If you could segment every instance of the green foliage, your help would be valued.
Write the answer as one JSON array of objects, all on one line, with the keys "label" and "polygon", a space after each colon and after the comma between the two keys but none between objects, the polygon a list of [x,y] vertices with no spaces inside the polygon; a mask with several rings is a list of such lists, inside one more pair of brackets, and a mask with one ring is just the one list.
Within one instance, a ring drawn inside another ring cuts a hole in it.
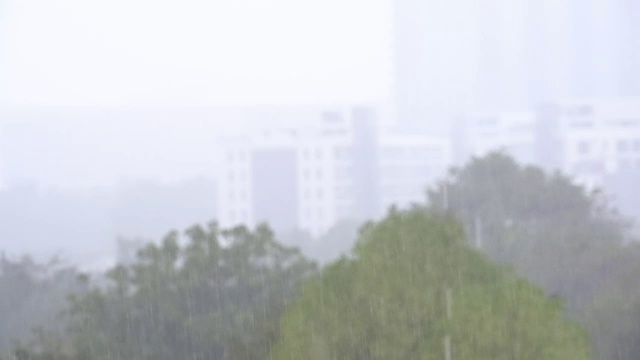
[{"label": "green foliage", "polygon": [[549,294],[559,297],[565,301],[571,315],[586,326],[590,334],[596,355],[603,359],[636,359],[640,357],[636,339],[640,338],[640,330],[630,337],[629,331],[638,327],[640,319],[632,310],[639,299],[640,292],[632,290],[640,287],[640,269],[636,264],[640,263],[640,251],[633,251],[634,244],[628,244],[629,223],[609,207],[600,190],[588,193],[582,188],[573,184],[570,179],[559,174],[547,174],[538,168],[518,165],[514,160],[500,153],[494,153],[482,158],[473,159],[461,169],[453,169],[448,179],[427,194],[431,206],[447,210],[463,221],[468,234],[481,245],[481,250],[494,261],[511,266],[520,274],[540,286]]},{"label": "green foliage", "polygon": [[[451,336],[453,359],[588,359],[586,337],[579,328],[563,318],[561,306],[525,281],[517,279],[469,248],[465,241],[463,229],[452,217],[432,210],[415,209],[406,213],[393,211],[382,222],[364,225],[352,259],[343,258],[326,268],[320,277],[309,281],[302,289],[300,299],[285,315],[281,323],[281,339],[272,353],[273,359],[444,359],[444,339],[447,334]],[[451,316],[447,315],[447,288],[451,291]]]},{"label": "green foliage", "polygon": [[[578,254],[593,251],[619,244],[624,240],[625,223],[610,210],[600,192],[586,194],[584,189],[573,184],[569,179],[558,174],[548,175],[538,168],[520,166],[512,159],[500,153],[493,153],[483,158],[475,158],[463,168],[452,170],[450,178],[428,194],[430,204],[437,207],[443,207],[445,195],[448,209],[464,222],[470,234],[473,234],[474,222],[478,219],[482,226],[483,249],[492,259],[511,263],[514,257],[532,250],[522,245],[543,247],[564,245],[562,256],[566,253]],[[537,244],[530,241],[516,241],[522,238],[537,239]],[[556,238],[548,239],[553,233]]]},{"label": "green foliage", "polygon": [[78,358],[105,359],[259,359],[265,356],[278,335],[278,318],[294,295],[299,281],[313,273],[314,265],[303,258],[297,250],[277,244],[269,227],[259,225],[254,232],[242,227],[222,231],[213,223],[206,229],[196,225],[186,231],[188,242],[182,246],[177,233],[171,232],[159,245],[149,244],[140,250],[136,259],[130,264],[116,266],[108,272],[109,286],[97,287],[73,300],[70,311],[73,339]]}]

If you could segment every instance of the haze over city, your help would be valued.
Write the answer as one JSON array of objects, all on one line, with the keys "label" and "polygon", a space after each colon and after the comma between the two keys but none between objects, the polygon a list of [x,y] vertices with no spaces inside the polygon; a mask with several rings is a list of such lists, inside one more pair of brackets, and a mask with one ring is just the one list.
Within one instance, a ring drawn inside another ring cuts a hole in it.
[{"label": "haze over city", "polygon": [[0,0],[0,360],[189,359],[427,359],[637,359],[640,315],[640,191],[640,2],[629,0],[110,0]]}]

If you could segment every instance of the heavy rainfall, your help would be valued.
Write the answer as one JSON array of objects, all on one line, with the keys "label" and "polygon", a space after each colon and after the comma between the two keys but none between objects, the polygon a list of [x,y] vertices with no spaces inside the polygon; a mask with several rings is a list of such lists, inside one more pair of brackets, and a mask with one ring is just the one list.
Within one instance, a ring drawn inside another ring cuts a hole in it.
[{"label": "heavy rainfall", "polygon": [[253,359],[632,360],[640,359],[640,6],[639,0],[119,0],[0,0],[0,360],[226,360]]}]

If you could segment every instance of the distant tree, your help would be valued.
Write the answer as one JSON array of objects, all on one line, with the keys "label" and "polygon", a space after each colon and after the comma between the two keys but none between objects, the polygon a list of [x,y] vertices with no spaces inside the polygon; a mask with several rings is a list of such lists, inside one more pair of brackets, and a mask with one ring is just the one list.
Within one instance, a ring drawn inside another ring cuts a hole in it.
[{"label": "distant tree", "polygon": [[0,253],[0,355],[9,353],[14,343],[18,342],[25,343],[33,340],[34,336],[46,332],[60,332],[64,330],[66,324],[61,315],[66,306],[68,297],[71,293],[81,291],[81,284],[77,279],[78,273],[74,268],[54,259],[48,262],[39,262],[27,256],[15,260]]},{"label": "distant tree", "polygon": [[437,207],[445,206],[443,200],[446,193],[448,210],[463,221],[470,237],[493,260],[514,266],[519,273],[526,276],[549,292],[564,297],[573,311],[582,307],[581,299],[593,294],[590,284],[591,271],[599,267],[623,245],[626,235],[627,223],[608,207],[600,192],[587,194],[584,189],[573,184],[569,179],[558,174],[548,175],[538,168],[520,166],[512,159],[500,153],[494,153],[482,158],[474,159],[462,169],[453,170],[451,178],[429,193],[429,203]]},{"label": "distant tree", "polygon": [[105,287],[94,287],[88,292],[73,299],[70,311],[71,331],[76,353],[90,360],[109,359],[133,360],[138,359],[259,359],[264,357],[278,337],[278,322],[280,315],[295,295],[298,283],[315,272],[314,265],[303,257],[298,250],[279,245],[269,227],[262,225],[251,231],[243,227],[221,231],[214,222],[206,229],[197,225],[186,230],[187,240],[184,245],[175,231],[164,238],[160,245],[149,244],[142,248],[134,261],[112,268],[107,274],[110,283]]},{"label": "distant tree", "polygon": [[632,293],[631,289],[637,289],[640,283],[640,270],[636,264],[640,263],[640,252],[631,250],[635,246],[629,243],[629,222],[612,209],[600,191],[587,192],[583,188],[572,183],[571,179],[558,173],[548,174],[536,167],[519,165],[511,158],[501,153],[493,153],[481,158],[474,158],[462,168],[452,170],[449,177],[428,193],[428,200],[431,206],[447,210],[463,221],[471,243],[477,246],[494,261],[511,266],[520,274],[543,288],[546,293],[563,299],[574,318],[586,324],[593,341],[596,356],[603,359],[638,359],[640,353],[625,357],[616,357],[637,345],[637,341],[617,334],[629,327],[622,320],[629,311],[624,308],[636,303],[640,292]]},{"label": "distant tree", "polygon": [[450,216],[431,210],[415,209],[407,212],[392,211],[382,222],[367,224],[362,230],[352,258],[343,258],[324,269],[320,277],[311,280],[302,288],[301,297],[285,315],[281,324],[281,338],[271,355],[275,359],[445,359],[445,338],[449,336],[452,359],[589,359],[587,337],[579,327],[563,318],[561,304],[546,297],[540,290],[489,262],[466,243],[462,226]]}]

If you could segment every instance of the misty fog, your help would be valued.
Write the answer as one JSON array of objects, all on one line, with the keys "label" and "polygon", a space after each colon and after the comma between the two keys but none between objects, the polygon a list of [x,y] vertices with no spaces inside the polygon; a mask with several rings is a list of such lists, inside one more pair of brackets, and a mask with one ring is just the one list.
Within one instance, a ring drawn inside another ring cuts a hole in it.
[{"label": "misty fog", "polygon": [[99,359],[414,358],[631,359],[640,357],[640,272],[640,191],[640,2],[633,0],[307,0],[168,1],[0,0],[0,359]]}]

